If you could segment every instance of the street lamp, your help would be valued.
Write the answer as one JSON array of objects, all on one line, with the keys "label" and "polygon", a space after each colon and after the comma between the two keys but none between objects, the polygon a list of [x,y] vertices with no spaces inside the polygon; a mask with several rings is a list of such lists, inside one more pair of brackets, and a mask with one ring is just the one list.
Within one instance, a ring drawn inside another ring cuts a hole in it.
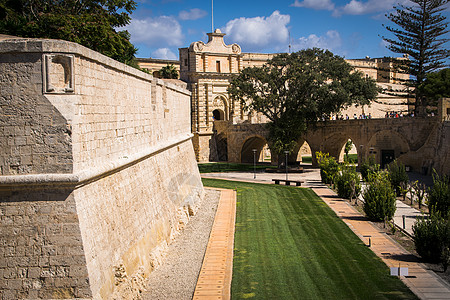
[{"label": "street lamp", "polygon": [[288,180],[288,157],[289,151],[284,151],[284,152],[286,156],[285,166],[286,168],[286,180]]},{"label": "street lamp", "polygon": [[254,179],[256,179],[256,155],[257,149],[252,149],[253,153],[254,169]]}]

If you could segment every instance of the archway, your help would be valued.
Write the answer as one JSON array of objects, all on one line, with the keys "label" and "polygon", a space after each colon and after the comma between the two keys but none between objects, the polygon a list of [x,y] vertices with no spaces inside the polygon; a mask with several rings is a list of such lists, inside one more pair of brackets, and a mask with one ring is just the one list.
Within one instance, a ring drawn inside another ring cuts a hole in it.
[{"label": "archway", "polygon": [[[341,149],[341,151],[339,155],[339,162],[343,162],[347,161],[351,163],[357,164],[359,163],[358,158],[358,150],[355,144],[351,138],[349,138],[343,145]],[[346,155],[346,149],[348,152],[348,158]]]},{"label": "archway", "polygon": [[216,96],[212,102],[210,109],[211,109],[213,120],[228,120],[228,102],[226,97],[222,95],[218,95],[220,96]]},{"label": "archway", "polygon": [[241,163],[253,163],[254,159],[258,162],[262,162],[268,159],[267,146],[267,142],[264,138],[257,136],[253,136],[255,137],[248,138],[244,143],[241,149]]},{"label": "archway", "polygon": [[215,121],[224,120],[225,115],[223,110],[219,109],[214,109],[212,113],[213,113],[213,118]]},{"label": "archway", "polygon": [[372,136],[367,146],[366,151],[366,156],[372,155],[375,157],[375,161],[380,164],[382,168],[386,167],[389,163],[402,155],[406,153],[410,150],[409,146],[405,138],[398,133],[392,130],[385,130],[378,132]]},{"label": "archway", "polygon": [[294,149],[294,153],[296,157],[296,162],[307,164],[311,164],[312,162],[312,153],[311,148],[308,142],[307,141],[302,139],[297,144],[296,148]]}]

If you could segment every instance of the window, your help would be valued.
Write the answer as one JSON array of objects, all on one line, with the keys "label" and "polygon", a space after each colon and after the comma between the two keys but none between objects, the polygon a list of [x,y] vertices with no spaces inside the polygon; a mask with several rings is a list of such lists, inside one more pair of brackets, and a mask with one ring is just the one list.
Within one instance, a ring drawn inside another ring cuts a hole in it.
[{"label": "window", "polygon": [[220,61],[216,61],[216,72],[220,73],[221,71],[220,65]]},{"label": "window", "polygon": [[188,64],[188,59],[184,59],[184,65],[187,66]]}]

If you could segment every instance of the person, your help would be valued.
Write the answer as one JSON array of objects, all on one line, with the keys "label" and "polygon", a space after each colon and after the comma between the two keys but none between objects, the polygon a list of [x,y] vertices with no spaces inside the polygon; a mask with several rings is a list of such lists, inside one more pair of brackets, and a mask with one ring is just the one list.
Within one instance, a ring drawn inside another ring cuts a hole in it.
[{"label": "person", "polygon": [[355,112],[353,118],[356,119],[357,119],[357,116]]},{"label": "person", "polygon": [[369,119],[371,119],[372,118],[371,113],[369,113],[368,118]]}]

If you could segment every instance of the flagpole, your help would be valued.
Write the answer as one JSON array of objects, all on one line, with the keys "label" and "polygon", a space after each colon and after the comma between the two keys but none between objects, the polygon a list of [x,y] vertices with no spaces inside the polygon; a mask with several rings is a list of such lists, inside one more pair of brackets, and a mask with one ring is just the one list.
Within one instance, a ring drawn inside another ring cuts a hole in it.
[{"label": "flagpole", "polygon": [[211,9],[212,13],[211,12],[212,20],[212,31],[210,32],[214,32],[214,21],[213,6],[213,0],[212,1]]}]

